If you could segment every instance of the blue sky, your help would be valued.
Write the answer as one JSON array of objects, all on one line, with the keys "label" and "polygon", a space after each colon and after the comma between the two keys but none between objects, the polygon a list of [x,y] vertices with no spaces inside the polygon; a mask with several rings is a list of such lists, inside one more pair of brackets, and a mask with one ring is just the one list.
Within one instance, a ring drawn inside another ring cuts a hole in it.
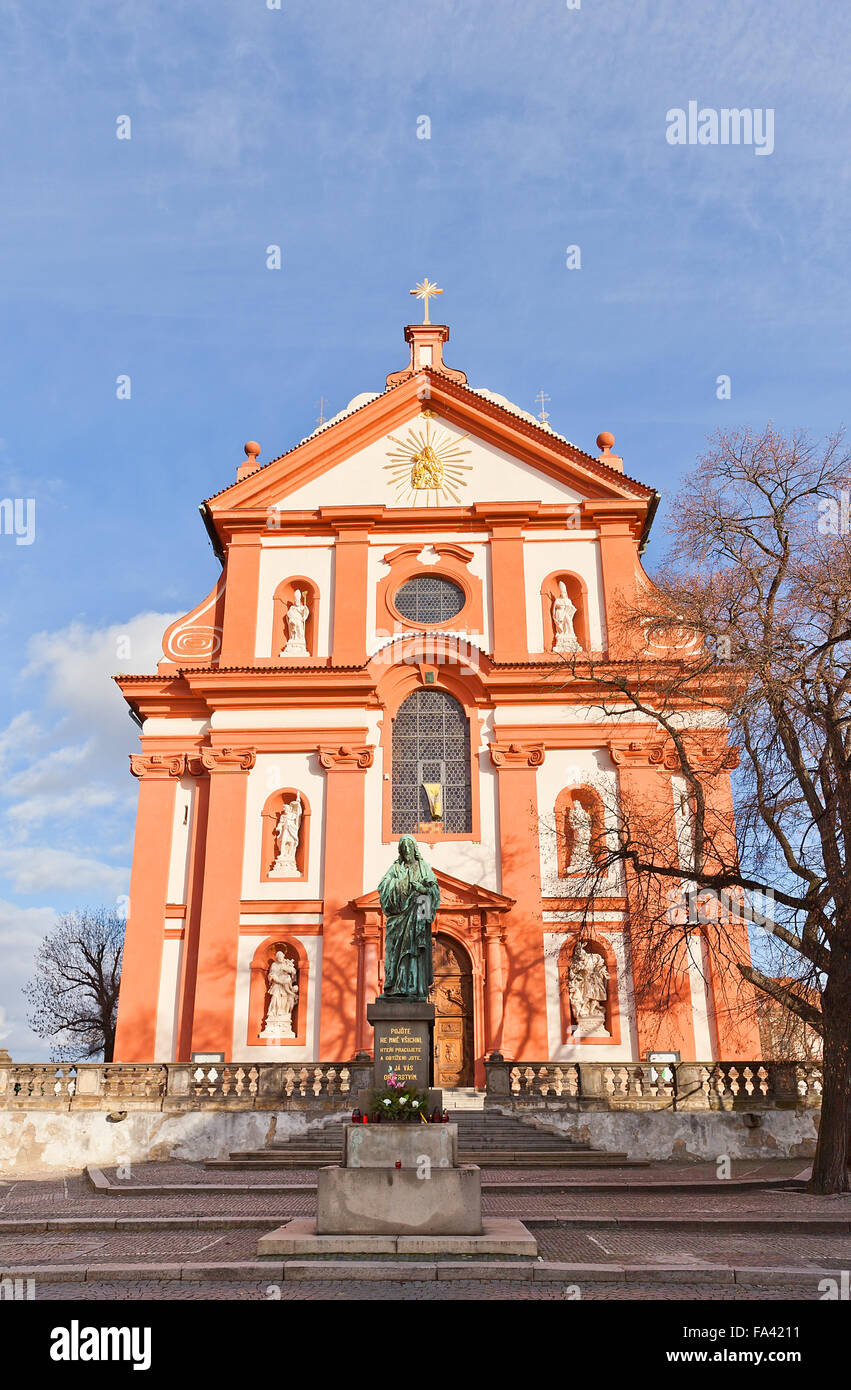
[{"label": "blue sky", "polygon": [[[573,11],[561,0],[280,0],[211,0],[193,5],[154,0],[7,0],[0,18],[0,155],[3,370],[0,385],[0,498],[35,498],[35,541],[25,546],[0,533],[0,938],[0,1040],[19,1060],[46,1055],[27,1029],[20,987],[31,971],[34,947],[56,911],[126,894],[136,790],[126,766],[136,735],[109,674],[154,668],[163,626],[209,590],[217,569],[196,505],[232,480],[246,439],[257,438],[267,460],[313,429],[320,395],[334,412],[406,361],[401,327],[414,317],[407,290],[426,274],[445,288],[438,315],[452,327],[447,362],[529,410],[544,387],[554,428],[592,452],[598,431],[612,429],[628,473],[669,493],[715,427],[774,421],[823,433],[846,420],[849,370],[849,11],[847,3],[749,0],[585,0]],[[774,148],[669,145],[665,113],[695,100],[702,106],[774,110]],[[266,269],[266,246],[281,246],[282,270]],[[566,269],[566,246],[581,246],[581,270]],[[131,399],[116,399],[116,378],[131,376]],[[731,377],[731,399],[716,399],[718,375]],[[118,117],[131,117],[131,139],[116,139]],[[430,117],[431,139],[416,138],[421,115]]]}]

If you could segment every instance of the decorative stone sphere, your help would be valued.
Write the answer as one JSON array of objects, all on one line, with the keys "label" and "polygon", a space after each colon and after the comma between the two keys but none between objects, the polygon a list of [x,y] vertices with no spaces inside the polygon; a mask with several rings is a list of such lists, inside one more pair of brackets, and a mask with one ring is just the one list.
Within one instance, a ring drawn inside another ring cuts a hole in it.
[{"label": "decorative stone sphere", "polygon": [[596,443],[599,448],[604,451],[609,451],[613,447],[615,442],[614,435],[606,430],[597,435]]},{"label": "decorative stone sphere", "polygon": [[259,456],[261,449],[260,444],[255,441],[248,441],[244,446],[244,453],[250,458],[255,459]]}]

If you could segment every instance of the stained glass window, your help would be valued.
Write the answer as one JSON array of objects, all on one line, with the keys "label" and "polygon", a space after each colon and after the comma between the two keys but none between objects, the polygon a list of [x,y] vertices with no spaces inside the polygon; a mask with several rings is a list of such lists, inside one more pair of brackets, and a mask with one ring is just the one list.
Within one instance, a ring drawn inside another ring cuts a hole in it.
[{"label": "stained glass window", "polygon": [[414,692],[403,702],[393,723],[392,740],[392,830],[394,834],[416,833],[421,822],[435,822],[424,784],[437,784],[440,789],[440,822],[445,833],[464,834],[472,831],[469,722],[460,703],[447,692],[439,689],[421,689]]},{"label": "stained glass window", "polygon": [[418,575],[402,584],[394,596],[395,606],[401,615],[414,623],[433,624],[445,623],[453,618],[463,609],[465,602],[465,591],[453,581],[434,575]]}]

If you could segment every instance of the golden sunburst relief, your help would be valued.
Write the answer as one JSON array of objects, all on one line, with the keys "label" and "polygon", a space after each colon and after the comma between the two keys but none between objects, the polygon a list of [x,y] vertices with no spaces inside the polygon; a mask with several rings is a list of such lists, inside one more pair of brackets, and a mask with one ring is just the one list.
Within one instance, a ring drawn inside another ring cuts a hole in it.
[{"label": "golden sunburst relief", "polygon": [[460,505],[459,489],[465,487],[468,479],[463,475],[473,467],[460,461],[472,451],[459,447],[468,434],[455,438],[444,428],[431,426],[431,412],[423,412],[424,427],[411,426],[406,441],[390,436],[397,449],[386,452],[391,462],[383,466],[391,473],[391,480],[396,489],[396,504],[418,505],[421,501],[426,505],[440,505],[448,498]]}]

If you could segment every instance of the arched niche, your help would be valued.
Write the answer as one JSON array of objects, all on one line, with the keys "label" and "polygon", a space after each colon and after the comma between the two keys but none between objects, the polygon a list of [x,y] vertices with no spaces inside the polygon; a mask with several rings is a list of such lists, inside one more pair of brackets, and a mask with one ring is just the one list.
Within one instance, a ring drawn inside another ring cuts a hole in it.
[{"label": "arched niche", "polygon": [[[281,884],[304,882],[308,876],[310,840],[311,810],[308,798],[301,789],[286,787],[271,793],[264,804],[262,813],[260,881]],[[272,874],[271,870],[276,858],[275,843],[275,830],[278,818],[285,804],[291,802],[297,795],[301,799],[302,815],[296,859],[297,874],[287,877]]]},{"label": "arched niche", "polygon": [[[299,575],[284,579],[275,589],[273,600],[274,608],[272,630],[272,659],[290,661],[315,659],[317,652],[318,614],[320,599],[319,589],[315,581]],[[305,628],[305,637],[308,657],[282,656],[289,637],[286,621],[287,608],[294,601],[296,589],[301,592],[303,601],[310,611]]]},{"label": "arched niche", "polygon": [[559,593],[559,583],[564,582],[568,595],[576,610],[573,620],[574,631],[581,650],[585,652],[590,651],[589,626],[588,594],[586,583],[580,576],[566,570],[553,571],[544,580],[541,587],[542,617],[545,651],[552,653],[555,641],[555,628],[552,615],[553,604]]},{"label": "arched niche", "polygon": [[558,868],[558,878],[567,878],[582,874],[581,870],[569,870],[574,850],[574,834],[570,816],[573,804],[580,803],[591,817],[591,836],[590,845],[592,857],[598,866],[605,861],[605,823],[603,802],[598,792],[587,785],[562,789],[556,800],[554,812]]},{"label": "arched niche", "polygon": [[[282,936],[268,937],[257,948],[250,964],[250,975],[247,1047],[306,1047],[309,970],[309,959],[301,942]],[[268,969],[279,950],[296,965],[296,983],[298,987],[298,998],[292,1015],[293,1039],[270,1039],[261,1037],[269,999]]]},{"label": "arched niche", "polygon": [[[577,933],[571,933],[560,948],[558,962],[558,977],[562,1043],[597,1046],[621,1045],[621,1026],[619,1002],[619,984],[617,958],[611,944],[603,935],[587,937]],[[609,1036],[597,1035],[578,1037],[574,1036],[575,1023],[569,993],[569,972],[574,953],[581,942],[587,951],[600,955],[604,959],[608,973],[608,983],[605,1016],[605,1028]]]}]

